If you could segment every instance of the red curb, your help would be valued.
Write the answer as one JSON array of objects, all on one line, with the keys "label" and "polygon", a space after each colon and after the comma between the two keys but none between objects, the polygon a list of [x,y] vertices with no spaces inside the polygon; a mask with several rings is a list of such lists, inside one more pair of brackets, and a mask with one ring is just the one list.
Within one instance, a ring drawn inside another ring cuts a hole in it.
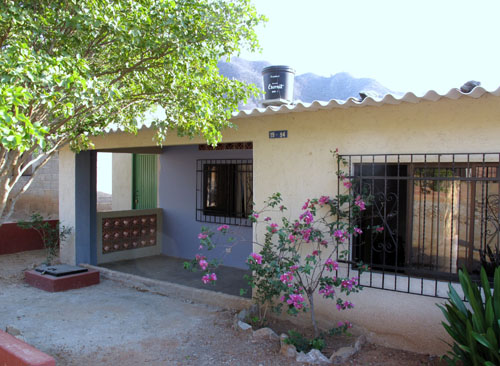
[{"label": "red curb", "polygon": [[55,366],[56,363],[54,358],[42,352],[28,344],[0,330],[0,366]]},{"label": "red curb", "polygon": [[98,284],[100,283],[99,271],[91,269],[86,272],[58,277],[46,274],[42,274],[34,270],[25,271],[25,281],[32,286],[45,291],[52,292],[57,292],[80,288]]}]

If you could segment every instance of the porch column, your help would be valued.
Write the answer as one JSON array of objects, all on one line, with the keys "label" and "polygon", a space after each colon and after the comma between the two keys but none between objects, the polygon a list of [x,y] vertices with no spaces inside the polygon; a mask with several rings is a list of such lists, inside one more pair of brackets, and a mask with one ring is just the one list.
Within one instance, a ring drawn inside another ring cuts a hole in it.
[{"label": "porch column", "polygon": [[72,227],[72,233],[65,242],[61,244],[60,252],[61,262],[72,264],[87,263],[96,265],[96,159],[97,153],[93,151],[86,151],[75,154],[66,148],[59,152],[59,217],[61,224]]}]

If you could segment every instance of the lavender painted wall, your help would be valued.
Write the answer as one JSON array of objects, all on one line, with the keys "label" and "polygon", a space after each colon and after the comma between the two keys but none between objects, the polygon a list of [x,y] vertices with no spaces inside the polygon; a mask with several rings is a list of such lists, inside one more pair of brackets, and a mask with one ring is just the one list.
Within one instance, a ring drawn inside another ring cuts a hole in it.
[{"label": "lavender painted wall", "polygon": [[[238,150],[198,151],[198,145],[166,147],[160,156],[159,183],[159,207],[164,209],[163,222],[162,253],[171,256],[192,259],[198,252],[199,242],[197,236],[202,226],[209,226],[214,232],[219,225],[196,221],[196,159],[252,159],[252,150]],[[231,253],[224,257],[224,265],[247,269],[245,262],[252,250],[252,227],[231,226],[236,232],[234,236],[243,241],[234,247]],[[222,250],[209,252],[205,251],[200,252],[209,258],[214,257],[220,258],[222,254]]]}]

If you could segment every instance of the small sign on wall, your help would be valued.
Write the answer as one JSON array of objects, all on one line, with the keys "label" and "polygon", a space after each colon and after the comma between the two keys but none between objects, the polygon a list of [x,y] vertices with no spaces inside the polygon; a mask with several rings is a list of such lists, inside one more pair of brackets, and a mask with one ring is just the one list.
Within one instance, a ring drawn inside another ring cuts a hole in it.
[{"label": "small sign on wall", "polygon": [[287,138],[288,136],[288,131],[286,130],[279,130],[277,131],[269,131],[269,137],[270,139],[283,138]]}]

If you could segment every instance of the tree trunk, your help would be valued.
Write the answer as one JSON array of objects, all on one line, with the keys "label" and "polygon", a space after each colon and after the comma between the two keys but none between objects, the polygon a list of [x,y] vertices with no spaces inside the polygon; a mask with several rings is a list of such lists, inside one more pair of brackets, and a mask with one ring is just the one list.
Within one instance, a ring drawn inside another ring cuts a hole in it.
[{"label": "tree trunk", "polygon": [[[16,150],[4,151],[3,157],[0,163],[0,226],[8,220],[14,211],[16,203],[21,195],[28,190],[38,172],[48,161],[57,149],[55,148],[47,152],[39,154],[35,157],[30,156],[25,156],[20,152]],[[24,173],[30,166],[33,166],[31,176],[23,184],[16,187]]]},{"label": "tree trunk", "polygon": [[315,316],[314,299],[313,300],[314,293],[309,293],[308,291],[307,295],[310,306],[311,320],[313,326],[314,332],[314,337],[317,338],[319,337],[319,331],[316,320]]}]

